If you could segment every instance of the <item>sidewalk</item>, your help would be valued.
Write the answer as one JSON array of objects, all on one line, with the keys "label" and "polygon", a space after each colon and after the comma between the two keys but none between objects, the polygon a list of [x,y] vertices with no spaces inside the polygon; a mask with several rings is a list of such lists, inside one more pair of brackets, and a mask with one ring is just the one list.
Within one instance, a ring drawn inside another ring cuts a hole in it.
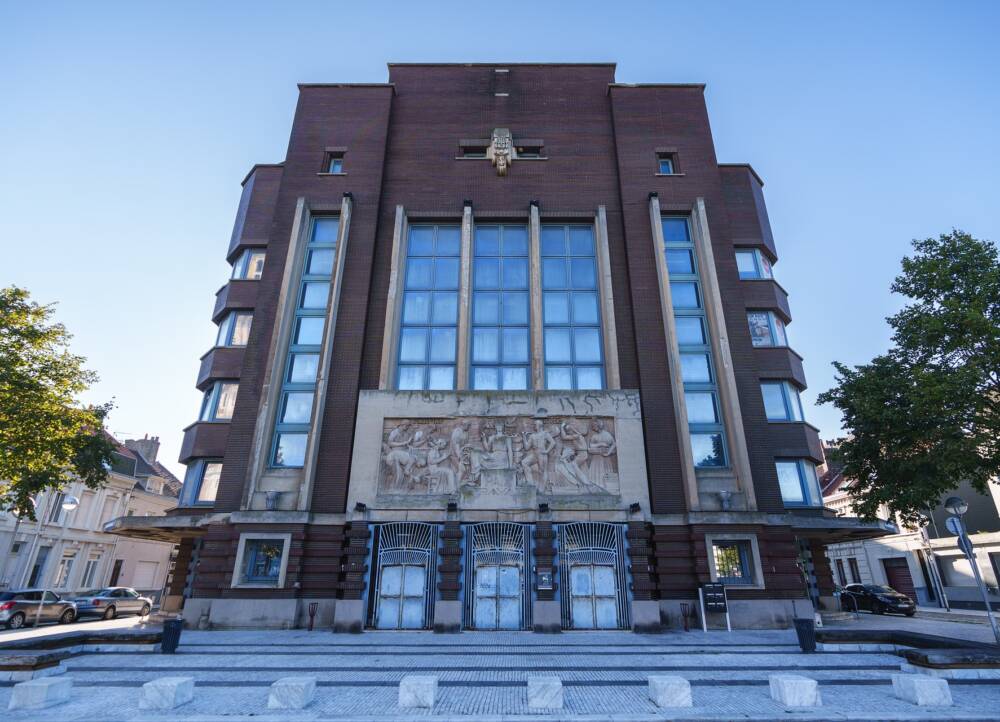
[{"label": "sidewalk", "polygon": [[[953,608],[949,611],[942,607],[918,606],[916,616],[920,618],[933,619],[976,624],[989,624],[989,620],[985,610],[967,609],[959,609]],[[1000,618],[1000,611],[994,610],[994,616]]]}]

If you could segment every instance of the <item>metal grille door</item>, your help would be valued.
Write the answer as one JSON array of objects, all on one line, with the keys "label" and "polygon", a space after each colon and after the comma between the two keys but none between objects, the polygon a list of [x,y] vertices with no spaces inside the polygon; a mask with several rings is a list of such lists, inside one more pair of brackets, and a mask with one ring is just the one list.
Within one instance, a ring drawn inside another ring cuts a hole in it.
[{"label": "metal grille door", "polygon": [[469,536],[472,550],[467,556],[466,577],[468,581],[465,614],[467,627],[489,630],[506,629],[523,629],[530,625],[530,601],[526,586],[526,565],[528,538],[527,527],[514,523],[491,522],[472,525]]},{"label": "metal grille door", "polygon": [[370,625],[380,629],[425,629],[431,617],[434,597],[436,528],[429,524],[406,522],[384,524],[377,527],[375,577],[375,599],[371,614]]},{"label": "metal grille door", "polygon": [[630,627],[627,598],[627,580],[625,566],[624,532],[621,525],[607,523],[580,522],[562,525],[560,529],[560,560],[561,592],[563,627],[571,629],[624,629]]}]

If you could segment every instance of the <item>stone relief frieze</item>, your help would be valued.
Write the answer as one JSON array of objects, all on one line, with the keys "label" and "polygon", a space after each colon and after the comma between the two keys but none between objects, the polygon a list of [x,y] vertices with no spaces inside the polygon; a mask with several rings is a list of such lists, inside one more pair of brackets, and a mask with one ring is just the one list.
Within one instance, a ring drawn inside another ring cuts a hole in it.
[{"label": "stone relief frieze", "polygon": [[620,489],[614,419],[609,417],[549,416],[543,418],[523,416],[496,416],[434,419],[384,418],[378,488],[379,495],[459,495],[463,497],[491,497],[510,498],[532,493],[545,496],[619,496]]}]

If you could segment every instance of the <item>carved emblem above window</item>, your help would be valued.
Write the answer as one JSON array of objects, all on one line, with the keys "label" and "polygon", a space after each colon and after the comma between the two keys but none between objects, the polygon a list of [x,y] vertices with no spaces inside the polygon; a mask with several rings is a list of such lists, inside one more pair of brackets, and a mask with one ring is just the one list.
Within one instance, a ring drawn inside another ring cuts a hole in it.
[{"label": "carved emblem above window", "polygon": [[509,167],[511,161],[514,154],[513,145],[513,139],[510,130],[506,128],[496,128],[493,131],[490,145],[487,150],[487,155],[496,169],[499,176],[505,176]]},{"label": "carved emblem above window", "polygon": [[543,151],[543,141],[539,139],[514,138],[509,128],[495,128],[489,139],[464,139],[459,141],[460,154],[459,159],[469,160],[480,159],[488,159],[496,169],[498,176],[506,176],[511,165],[514,160],[546,160]]}]

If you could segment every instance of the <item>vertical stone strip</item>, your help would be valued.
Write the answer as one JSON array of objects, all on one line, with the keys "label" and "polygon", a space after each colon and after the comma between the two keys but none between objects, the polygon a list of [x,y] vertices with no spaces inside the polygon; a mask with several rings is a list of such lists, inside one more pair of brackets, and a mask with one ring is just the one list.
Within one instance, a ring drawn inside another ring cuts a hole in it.
[{"label": "vertical stone strip", "polygon": [[365,588],[367,567],[366,563],[368,541],[370,534],[368,523],[364,521],[351,521],[345,529],[344,546],[342,554],[342,566],[340,588],[340,598],[346,600],[362,600]]},{"label": "vertical stone strip", "polygon": [[[534,529],[534,563],[537,569],[551,568],[553,580],[551,590],[537,589],[537,597],[539,601],[551,601],[555,599],[555,594],[558,587],[557,581],[558,577],[558,564],[554,541],[554,532],[552,522],[547,520],[538,520]],[[533,583],[529,580],[526,586],[530,588]]]},{"label": "vertical stone strip", "polygon": [[397,205],[395,211],[392,252],[385,321],[382,343],[380,370],[379,389],[384,390],[395,388],[396,327],[401,299],[403,285],[402,276],[405,255],[406,233],[406,217],[403,205]]},{"label": "vertical stone strip", "polygon": [[659,599],[654,569],[655,560],[653,555],[651,526],[643,520],[628,521],[626,535],[628,542],[628,551],[631,568],[633,599],[637,601],[646,601]]},{"label": "vertical stone strip", "polygon": [[461,228],[460,283],[459,296],[459,312],[457,328],[456,390],[469,389],[469,345],[470,323],[471,291],[472,278],[473,212],[472,205],[467,203],[463,208]]},{"label": "vertical stone strip", "polygon": [[462,554],[461,544],[463,533],[459,520],[450,520],[445,522],[441,534],[442,543],[439,552],[439,559],[438,570],[440,578],[438,586],[441,601],[457,601],[461,590]]},{"label": "vertical stone strip", "polygon": [[538,203],[533,201],[529,207],[529,258],[530,290],[531,358],[532,389],[540,390],[545,389],[544,368],[543,311],[542,307],[540,237],[540,215]]},{"label": "vertical stone strip", "polygon": [[602,331],[605,362],[606,389],[621,389],[618,353],[618,337],[614,309],[613,286],[610,262],[606,207],[602,205],[598,207],[595,217],[596,242],[601,308],[603,327]]}]

